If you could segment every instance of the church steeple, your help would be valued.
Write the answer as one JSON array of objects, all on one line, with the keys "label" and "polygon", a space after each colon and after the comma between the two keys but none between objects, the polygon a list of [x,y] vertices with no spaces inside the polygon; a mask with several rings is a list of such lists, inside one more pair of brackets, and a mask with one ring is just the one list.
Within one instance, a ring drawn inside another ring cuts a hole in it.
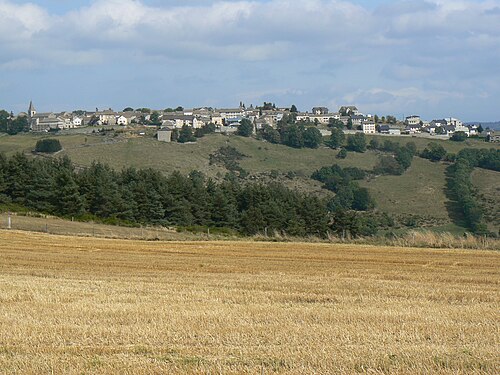
[{"label": "church steeple", "polygon": [[35,116],[36,114],[37,113],[35,108],[31,100],[30,103],[28,111],[28,114],[30,118]]}]

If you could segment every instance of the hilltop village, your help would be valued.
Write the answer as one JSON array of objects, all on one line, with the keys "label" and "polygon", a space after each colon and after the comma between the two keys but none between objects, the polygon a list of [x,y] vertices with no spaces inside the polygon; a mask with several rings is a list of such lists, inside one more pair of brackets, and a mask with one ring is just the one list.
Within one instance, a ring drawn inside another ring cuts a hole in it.
[{"label": "hilltop village", "polygon": [[[90,126],[108,127],[112,126],[127,127],[145,126],[158,128],[158,140],[171,142],[173,133],[183,128],[188,128],[194,131],[209,125],[218,133],[237,133],[242,124],[251,124],[251,132],[255,133],[267,127],[276,129],[284,117],[292,118],[294,122],[310,127],[316,127],[324,137],[330,135],[330,129],[334,127],[341,128],[347,133],[361,132],[365,134],[409,135],[434,136],[447,139],[459,132],[466,137],[479,135],[484,130],[479,124],[467,125],[458,119],[452,117],[426,121],[416,114],[400,120],[393,116],[381,116],[361,113],[356,106],[341,106],[335,113],[324,107],[315,107],[306,112],[301,112],[293,105],[289,108],[278,108],[275,104],[265,102],[262,106],[246,106],[242,102],[237,108],[210,108],[206,107],[191,109],[180,107],[161,110],[152,110],[148,108],[126,108],[122,111],[115,111],[111,109],[90,111],[77,110],[70,112],[54,112],[42,113],[37,111],[34,105],[31,101],[27,112],[22,112],[15,116],[12,112],[9,118],[22,120],[26,127],[25,131],[37,133],[79,128]],[[498,141],[498,136],[488,129],[487,134],[491,141]]]}]

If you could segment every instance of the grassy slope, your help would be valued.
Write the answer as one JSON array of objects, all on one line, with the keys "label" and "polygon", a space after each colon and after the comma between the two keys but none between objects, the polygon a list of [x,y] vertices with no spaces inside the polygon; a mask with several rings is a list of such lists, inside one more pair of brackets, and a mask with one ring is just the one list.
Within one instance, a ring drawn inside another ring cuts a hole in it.
[{"label": "grassy slope", "polygon": [[38,374],[48,373],[65,374],[348,374],[498,374],[500,369],[498,345],[499,253],[490,251],[400,249],[353,245],[249,243],[244,242],[170,243],[89,239],[0,231],[0,299],[2,307],[0,318],[0,368],[7,373]]},{"label": "grassy slope", "polygon": [[445,193],[445,173],[446,165],[439,163],[433,163],[427,160],[416,157],[411,166],[403,176],[380,176],[369,181],[363,181],[361,184],[369,189],[372,193],[377,202],[379,208],[384,211],[396,214],[412,214],[424,216],[432,216],[441,219],[446,222],[448,221],[448,215],[445,203],[447,200]]},{"label": "grassy slope", "polygon": [[[275,170],[284,174],[290,171],[296,172],[299,178],[292,180],[282,179],[288,186],[314,192],[320,191],[320,185],[308,179],[311,173],[318,168],[336,163],[342,166],[353,166],[365,169],[372,169],[378,158],[376,153],[369,151],[363,154],[349,153],[346,160],[335,159],[337,152],[325,147],[317,149],[295,149],[242,137],[214,135],[208,136],[193,144],[161,143],[149,137],[124,138],[124,136],[114,137],[75,134],[71,135],[58,136],[64,148],[62,155],[68,155],[75,163],[85,166],[89,165],[95,160],[103,161],[118,169],[129,166],[140,167],[152,167],[167,173],[177,170],[186,173],[194,169],[202,171],[210,176],[224,175],[226,171],[223,167],[209,165],[208,156],[223,145],[231,145],[247,156],[240,164],[243,168],[254,174]],[[444,192],[445,186],[444,165],[416,158],[410,170],[402,176],[385,176],[363,183],[374,195],[380,208],[385,211],[396,214],[413,214],[421,216],[432,216],[447,229],[452,229],[458,232],[464,228],[451,226],[447,209],[447,199]],[[375,136],[382,143],[385,139],[402,143],[413,141],[421,151],[431,141],[440,143],[450,152],[456,152],[465,147],[481,148],[490,147],[499,147],[476,140],[469,140],[465,143],[409,137],[389,137]],[[36,140],[48,136],[30,135],[6,136],[0,138],[0,151],[10,155],[17,151],[30,152],[34,147]],[[500,186],[499,174],[495,174],[486,179],[477,179],[478,188],[488,190],[490,185]]]}]

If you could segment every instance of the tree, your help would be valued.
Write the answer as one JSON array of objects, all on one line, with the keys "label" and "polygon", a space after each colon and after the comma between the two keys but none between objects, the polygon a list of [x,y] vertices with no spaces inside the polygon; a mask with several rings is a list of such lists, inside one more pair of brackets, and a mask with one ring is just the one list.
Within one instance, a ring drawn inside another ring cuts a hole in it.
[{"label": "tree", "polygon": [[377,125],[380,121],[380,119],[378,115],[376,113],[374,116],[374,121]]},{"label": "tree", "polygon": [[290,109],[290,112],[295,113],[299,112],[298,111],[297,107],[294,105],[292,105]]},{"label": "tree", "polygon": [[462,142],[466,140],[467,139],[467,135],[465,132],[461,131],[458,131],[454,133],[450,139],[452,141],[458,142]]},{"label": "tree", "polygon": [[318,148],[319,146],[322,142],[322,136],[321,131],[316,128],[310,127],[306,129],[305,130],[303,134],[304,146],[308,148]]},{"label": "tree", "polygon": [[397,120],[395,116],[388,115],[386,119],[387,123],[392,124],[396,124],[397,122]]},{"label": "tree", "polygon": [[254,127],[252,123],[249,119],[245,118],[243,119],[242,119],[237,131],[237,135],[243,136],[246,137],[250,137],[253,133]]},{"label": "tree", "polygon": [[356,210],[357,211],[366,211],[371,209],[375,207],[375,203],[373,199],[366,188],[358,188],[354,190],[352,205],[352,209]]},{"label": "tree", "polygon": [[347,126],[346,124],[347,129],[351,130],[353,127],[353,123],[351,118],[349,118],[347,122]]},{"label": "tree", "polygon": [[435,162],[442,160],[445,157],[447,153],[443,146],[434,142],[430,142],[427,147],[423,150],[420,156],[423,158],[425,158]]},{"label": "tree", "polygon": [[29,131],[29,124],[27,118],[24,116],[18,116],[17,118],[13,119],[9,119],[7,123],[7,133],[10,135],[14,135],[22,132],[26,132]]},{"label": "tree", "polygon": [[348,154],[346,149],[344,148],[342,148],[338,153],[336,157],[336,158],[341,159],[345,159],[347,157],[347,153]]},{"label": "tree", "polygon": [[262,134],[262,138],[271,143],[278,144],[279,144],[281,140],[279,131],[267,124],[265,124],[263,128],[260,131],[261,136]]},{"label": "tree", "polygon": [[55,139],[44,139],[37,141],[35,148],[36,153],[37,152],[46,153],[54,153],[59,151],[63,148],[62,147],[59,140]]},{"label": "tree", "polygon": [[403,168],[394,157],[386,155],[382,155],[379,159],[378,163],[374,166],[374,172],[378,174],[396,175],[400,175],[404,172]]},{"label": "tree", "polygon": [[336,149],[342,146],[343,143],[345,139],[345,136],[342,130],[337,128],[332,128],[331,133],[331,135],[327,143],[330,148]]},{"label": "tree", "polygon": [[329,120],[328,127],[331,128],[335,128],[342,129],[344,128],[344,124],[341,120],[337,119],[331,118]]},{"label": "tree", "polygon": [[196,137],[194,137],[193,132],[191,127],[187,125],[183,125],[179,133],[178,137],[177,142],[181,143],[194,142],[196,141]]},{"label": "tree", "polygon": [[481,124],[479,124],[478,128],[477,126],[477,131],[478,133],[482,133],[484,130]]},{"label": "tree", "polygon": [[127,108],[123,109],[123,112],[133,112],[134,110],[134,109],[130,107],[125,107]]},{"label": "tree", "polygon": [[373,150],[377,150],[378,149],[380,145],[378,140],[376,139],[378,138],[372,138],[369,143],[369,148]]},{"label": "tree", "polygon": [[347,148],[349,151],[353,151],[362,153],[366,151],[366,138],[364,134],[362,133],[357,133],[353,135],[349,135],[347,139]]},{"label": "tree", "polygon": [[395,156],[396,161],[400,164],[403,169],[404,170],[408,169],[411,165],[413,157],[413,156],[410,151],[407,148],[403,147],[397,150]]},{"label": "tree", "polygon": [[155,111],[151,114],[150,119],[150,123],[154,125],[161,125],[159,112]]}]

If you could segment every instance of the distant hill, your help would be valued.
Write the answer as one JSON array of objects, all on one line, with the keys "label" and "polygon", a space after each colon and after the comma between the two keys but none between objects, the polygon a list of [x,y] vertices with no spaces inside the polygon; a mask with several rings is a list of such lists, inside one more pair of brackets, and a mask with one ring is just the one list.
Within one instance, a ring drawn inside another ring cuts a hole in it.
[{"label": "distant hill", "polygon": [[467,122],[466,125],[479,124],[485,129],[488,128],[496,130],[500,130],[500,121],[496,121],[498,122]]}]

